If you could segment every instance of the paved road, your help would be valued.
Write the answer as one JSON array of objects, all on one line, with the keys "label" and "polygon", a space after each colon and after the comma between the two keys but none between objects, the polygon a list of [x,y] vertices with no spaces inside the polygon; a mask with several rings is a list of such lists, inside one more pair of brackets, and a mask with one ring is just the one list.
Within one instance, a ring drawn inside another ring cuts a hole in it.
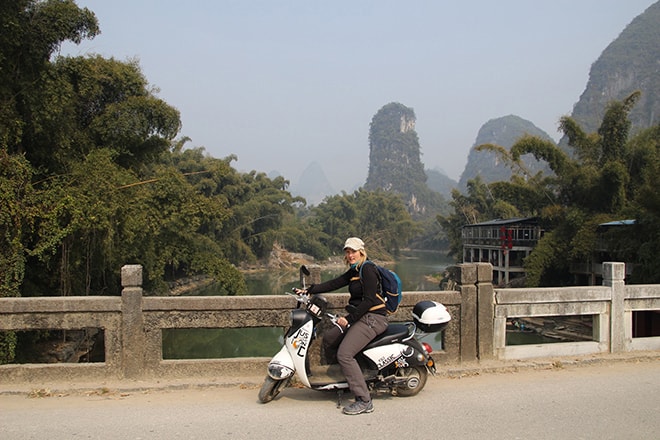
[{"label": "paved road", "polygon": [[660,439],[660,360],[616,362],[537,370],[486,373],[458,378],[433,377],[419,395],[411,398],[375,397],[375,413],[358,416],[344,416],[336,406],[334,395],[303,389],[286,388],[279,398],[268,404],[257,403],[257,386],[98,394],[68,395],[61,397],[28,398],[24,395],[0,395],[0,436],[3,440],[47,438],[51,440],[76,439],[263,439],[282,438],[319,440],[329,438],[356,439],[536,439]]}]

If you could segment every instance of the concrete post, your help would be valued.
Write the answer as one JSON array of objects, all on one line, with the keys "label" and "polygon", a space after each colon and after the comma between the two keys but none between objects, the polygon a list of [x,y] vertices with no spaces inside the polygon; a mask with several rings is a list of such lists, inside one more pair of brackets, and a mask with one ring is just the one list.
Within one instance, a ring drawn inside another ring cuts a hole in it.
[{"label": "concrete post", "polygon": [[122,328],[121,332],[122,358],[122,369],[125,378],[137,378],[143,373],[144,367],[144,344],[145,346],[143,315],[142,312],[142,301],[143,295],[142,282],[143,278],[141,265],[126,265],[121,268],[122,300]]},{"label": "concrete post", "polygon": [[459,283],[459,290],[461,295],[460,338],[460,362],[466,362],[478,360],[477,343],[478,332],[477,327],[477,265],[470,263],[464,263],[457,266],[458,270],[457,279]]},{"label": "concrete post", "polygon": [[476,263],[477,278],[476,282],[477,288],[477,306],[478,310],[477,315],[477,355],[480,360],[489,359],[494,357],[494,306],[493,267],[490,263]]},{"label": "concrete post", "polygon": [[618,353],[626,351],[628,347],[633,342],[626,337],[625,324],[626,321],[625,316],[624,300],[625,296],[625,263],[615,262],[602,262],[603,280],[603,285],[611,288],[610,328],[610,353]]}]

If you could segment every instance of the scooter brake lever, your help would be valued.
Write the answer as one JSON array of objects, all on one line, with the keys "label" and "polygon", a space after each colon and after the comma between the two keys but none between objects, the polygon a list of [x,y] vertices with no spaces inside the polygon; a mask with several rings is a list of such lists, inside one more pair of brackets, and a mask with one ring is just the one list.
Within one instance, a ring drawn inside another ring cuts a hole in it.
[{"label": "scooter brake lever", "polygon": [[329,313],[326,313],[326,314],[330,319],[332,323],[333,324],[338,327],[341,333],[345,333],[343,332],[350,326],[348,326],[345,328],[338,324],[338,321],[339,317],[340,316]]}]

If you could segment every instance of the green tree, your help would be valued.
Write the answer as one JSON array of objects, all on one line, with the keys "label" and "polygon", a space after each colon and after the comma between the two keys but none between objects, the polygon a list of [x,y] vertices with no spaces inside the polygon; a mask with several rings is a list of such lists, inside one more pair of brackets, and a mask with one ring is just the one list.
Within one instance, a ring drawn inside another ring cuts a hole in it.
[{"label": "green tree", "polygon": [[503,198],[497,198],[493,192],[494,184],[489,185],[485,183],[478,176],[474,179],[467,182],[467,194],[463,194],[455,188],[452,192],[452,201],[450,202],[453,212],[447,215],[438,215],[436,219],[446,233],[449,243],[449,255],[454,256],[458,261],[462,256],[462,226],[468,224],[474,224],[497,218],[507,218],[520,216],[520,212],[514,205]]},{"label": "green tree", "polygon": [[134,193],[137,202],[127,216],[130,222],[123,233],[133,239],[126,243],[125,261],[134,261],[144,263],[149,279],[157,290],[165,288],[162,282],[196,274],[205,274],[215,277],[226,291],[232,294],[240,294],[245,292],[245,285],[241,275],[229,262],[222,250],[221,243],[216,242],[210,232],[218,225],[228,220],[230,213],[222,197],[202,195],[187,179],[185,175],[175,168],[167,166],[158,166],[154,171],[153,177],[147,183],[125,189]]},{"label": "green tree", "polygon": [[180,128],[179,112],[156,97],[135,62],[121,62],[96,56],[71,58],[52,56],[62,42],[94,37],[99,31],[95,16],[89,10],[78,8],[73,1],[6,1],[0,8],[0,17],[5,31],[0,38],[0,58],[3,62],[0,72],[0,136],[4,163],[2,181],[7,188],[1,228],[11,232],[4,235],[10,253],[2,263],[8,269],[2,285],[3,294],[92,294],[118,291],[118,269],[129,261],[144,264],[148,283],[157,288],[167,277],[204,271],[225,280],[227,289],[237,293],[245,289],[242,277],[223,255],[212,233],[230,218],[225,198],[216,194],[205,195],[197,191],[173,165],[165,166],[162,162]]},{"label": "green tree", "polygon": [[71,0],[16,0],[1,2],[0,11],[0,67],[0,144],[8,147],[10,152],[23,153],[31,148],[33,132],[37,131],[41,123],[35,113],[39,113],[38,108],[34,108],[35,102],[40,108],[41,87],[50,70],[50,58],[63,42],[68,41],[78,43],[87,38],[92,38],[99,33],[98,23],[94,14],[86,8],[81,9]]},{"label": "green tree", "polygon": [[222,223],[216,223],[209,231],[213,239],[221,243],[226,250],[224,254],[233,264],[255,261],[268,256],[277,238],[279,229],[283,226],[285,219],[293,217],[293,206],[302,203],[303,199],[293,197],[287,190],[289,182],[281,177],[270,179],[265,174],[254,171],[247,173],[239,173],[230,166],[235,156],[219,159],[204,156],[204,149],[192,149],[173,154],[175,165],[184,173],[192,174],[190,178],[197,190],[209,197],[214,197],[227,209],[228,215]]},{"label": "green tree", "polygon": [[51,173],[66,173],[72,164],[84,160],[86,155],[98,148],[107,148],[114,152],[113,160],[125,168],[135,168],[159,160],[159,156],[168,150],[181,125],[178,111],[154,95],[136,62],[122,62],[96,56],[92,57],[58,57],[41,83],[40,92],[29,97],[35,101],[31,105],[34,121],[24,147],[27,157],[33,165]]},{"label": "green tree", "polygon": [[215,197],[227,210],[228,216],[221,222],[216,222],[207,229],[208,234],[225,248],[223,255],[234,264],[238,265],[268,257],[275,241],[295,243],[281,228],[287,228],[289,234],[295,234],[293,226],[295,222],[294,207],[304,205],[304,199],[292,196],[287,190],[289,182],[281,177],[270,179],[263,173],[252,172],[240,174],[230,166],[235,156],[219,159],[205,156],[203,148],[183,150],[178,146],[171,157],[173,162],[180,172],[184,173],[197,190],[208,197]]},{"label": "green tree", "polygon": [[0,242],[3,250],[0,254],[0,274],[2,274],[2,281],[0,285],[0,297],[19,296],[25,273],[25,267],[28,250],[25,243],[26,238],[32,234],[34,221],[36,195],[31,183],[33,169],[23,156],[9,155],[5,149],[0,149]]},{"label": "green tree", "polygon": [[[657,127],[639,134],[631,138],[628,114],[639,98],[639,93],[635,92],[621,102],[612,102],[607,108],[600,127],[596,133],[586,134],[571,117],[563,117],[559,124],[569,141],[570,151],[566,152],[551,142],[533,137],[524,137],[514,144],[509,152],[493,144],[479,147],[498,152],[516,171],[510,182],[497,182],[488,186],[493,200],[516,209],[507,215],[538,216],[547,232],[525,263],[528,285],[554,285],[571,283],[570,265],[591,260],[598,241],[597,228],[600,223],[628,218],[638,219],[636,227],[624,231],[627,238],[618,240],[620,247],[611,250],[613,257],[638,261],[635,249],[654,250],[658,248],[655,230],[658,218],[653,209],[655,197],[649,197],[650,189],[657,183],[658,153]],[[501,210],[494,212],[476,201],[484,199],[470,193],[471,203],[462,203],[461,195],[455,195],[455,214],[444,221],[443,226],[457,230],[459,212],[465,212],[467,207],[474,207],[472,218],[482,221],[484,214],[496,219]],[[520,164],[520,156],[532,153],[535,158],[547,162],[552,174],[531,176]],[[649,280],[649,275],[660,269],[660,265],[640,251],[641,266],[634,278]],[[454,247],[458,247],[458,240],[453,240]]]},{"label": "green tree", "polygon": [[324,243],[333,254],[341,251],[345,239],[351,236],[358,236],[364,239],[371,254],[376,257],[385,258],[398,253],[400,249],[406,245],[419,230],[398,195],[383,191],[368,191],[361,189],[351,194],[343,194],[330,197],[313,209],[311,215],[311,221],[316,228],[321,230]]},{"label": "green tree", "polygon": [[[18,295],[25,278],[27,258],[44,258],[58,240],[58,232],[39,232],[39,228],[52,206],[42,189],[35,189],[32,182],[38,171],[24,155],[30,148],[34,132],[42,123],[40,119],[43,84],[51,69],[50,59],[55,50],[65,41],[79,43],[82,39],[94,37],[99,31],[95,15],[88,10],[78,8],[74,2],[57,0],[39,1],[24,0],[1,3],[0,8],[0,86],[0,155],[2,159],[3,202],[0,229],[6,231],[3,235],[3,247],[7,252],[2,264],[2,271],[5,276],[0,291],[3,295]],[[50,110],[56,113],[57,107]]]}]

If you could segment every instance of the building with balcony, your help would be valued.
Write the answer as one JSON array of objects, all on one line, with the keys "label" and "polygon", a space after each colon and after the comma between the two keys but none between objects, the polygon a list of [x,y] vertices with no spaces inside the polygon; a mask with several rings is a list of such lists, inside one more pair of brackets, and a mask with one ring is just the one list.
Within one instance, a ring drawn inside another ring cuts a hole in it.
[{"label": "building with balcony", "polygon": [[463,263],[479,262],[490,262],[493,267],[493,283],[502,286],[509,286],[517,279],[522,279],[525,274],[523,266],[523,261],[532,251],[544,233],[535,217],[522,218],[500,219],[462,226],[463,258]]}]

